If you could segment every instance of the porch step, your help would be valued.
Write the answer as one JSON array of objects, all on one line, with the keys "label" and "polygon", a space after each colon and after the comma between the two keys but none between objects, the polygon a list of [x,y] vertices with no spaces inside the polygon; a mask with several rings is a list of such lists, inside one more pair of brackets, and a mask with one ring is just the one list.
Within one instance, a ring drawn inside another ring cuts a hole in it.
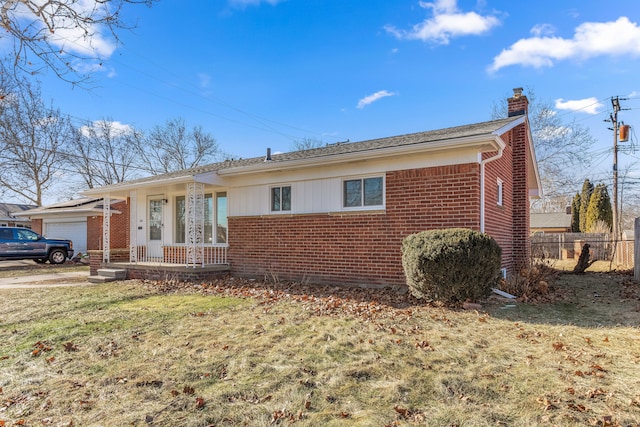
[{"label": "porch step", "polygon": [[94,276],[89,276],[88,278],[88,282],[93,283],[99,284],[100,283],[105,283],[115,281],[117,280],[114,278],[96,275]]},{"label": "porch step", "polygon": [[125,269],[106,268],[102,268],[97,270],[98,276],[104,276],[102,277],[112,278],[115,280],[125,280],[127,275],[127,270]]},{"label": "porch step", "polygon": [[97,271],[98,275],[88,277],[88,281],[91,283],[103,283],[110,282],[118,280],[126,280],[127,271],[123,269],[114,269],[106,268],[104,269],[98,269]]}]

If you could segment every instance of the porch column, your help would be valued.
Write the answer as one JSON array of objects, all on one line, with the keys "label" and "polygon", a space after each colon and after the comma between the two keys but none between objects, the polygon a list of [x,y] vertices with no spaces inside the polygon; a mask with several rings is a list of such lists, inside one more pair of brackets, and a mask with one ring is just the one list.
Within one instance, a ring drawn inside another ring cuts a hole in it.
[{"label": "porch column", "polygon": [[110,196],[105,196],[103,199],[103,223],[102,227],[103,231],[103,263],[109,263],[110,259],[110,230],[111,208]]},{"label": "porch column", "polygon": [[186,262],[188,266],[204,265],[204,221],[205,217],[204,194],[204,184],[200,183],[188,183],[187,188],[185,220],[186,224]]},{"label": "porch column", "polygon": [[130,204],[129,208],[130,218],[130,227],[129,246],[130,256],[129,263],[137,263],[138,259],[137,236],[137,226],[138,222],[137,215],[137,190],[130,190]]}]

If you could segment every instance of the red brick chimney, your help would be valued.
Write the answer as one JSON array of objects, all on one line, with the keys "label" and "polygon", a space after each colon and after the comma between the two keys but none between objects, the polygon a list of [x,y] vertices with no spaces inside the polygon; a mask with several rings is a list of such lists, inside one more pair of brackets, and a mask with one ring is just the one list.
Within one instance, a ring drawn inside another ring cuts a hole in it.
[{"label": "red brick chimney", "polygon": [[508,116],[510,117],[518,115],[527,114],[528,112],[528,101],[527,97],[522,94],[524,88],[513,88],[514,93],[513,97],[508,99]]},{"label": "red brick chimney", "polygon": [[[530,216],[529,205],[530,207],[528,179],[530,162],[531,162],[529,121],[526,120],[512,130],[513,170],[513,192],[512,196],[513,204],[512,232],[513,238],[513,250],[515,273],[518,274],[520,269],[527,267],[530,262],[530,243],[529,238]],[[528,111],[528,98],[522,94],[523,88],[515,88],[513,97],[508,99],[508,116],[526,115]]]}]

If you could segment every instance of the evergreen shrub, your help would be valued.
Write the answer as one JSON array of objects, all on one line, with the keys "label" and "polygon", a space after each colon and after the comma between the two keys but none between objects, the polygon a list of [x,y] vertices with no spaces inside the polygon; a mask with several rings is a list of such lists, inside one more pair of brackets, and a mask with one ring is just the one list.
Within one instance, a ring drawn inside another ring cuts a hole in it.
[{"label": "evergreen shrub", "polygon": [[501,249],[495,240],[486,234],[464,228],[453,228],[424,231],[407,236],[402,242],[402,262],[408,286],[413,295],[419,298],[442,302],[448,304],[460,303],[468,300],[475,301],[488,295],[501,278]]}]

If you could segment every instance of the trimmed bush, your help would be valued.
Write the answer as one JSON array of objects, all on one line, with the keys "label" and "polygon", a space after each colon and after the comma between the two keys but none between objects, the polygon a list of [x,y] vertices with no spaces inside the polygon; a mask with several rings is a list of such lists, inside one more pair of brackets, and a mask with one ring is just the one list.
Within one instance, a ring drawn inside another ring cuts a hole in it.
[{"label": "trimmed bush", "polygon": [[488,235],[468,229],[454,228],[424,231],[407,236],[402,242],[402,261],[408,287],[415,297],[453,304],[468,300],[475,301],[488,295],[500,279],[501,249],[495,240]]}]

